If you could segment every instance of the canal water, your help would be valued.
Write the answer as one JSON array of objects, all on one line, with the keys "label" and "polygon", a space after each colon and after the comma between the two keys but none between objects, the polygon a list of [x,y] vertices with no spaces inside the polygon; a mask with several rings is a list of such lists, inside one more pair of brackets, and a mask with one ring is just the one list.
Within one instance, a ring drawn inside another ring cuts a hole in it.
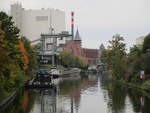
[{"label": "canal water", "polygon": [[78,78],[71,78],[59,79],[58,82],[57,89],[57,93],[53,90],[25,90],[25,89],[21,91],[20,92],[18,96],[13,103],[9,105],[6,109],[0,112],[1,113],[150,113],[150,100],[148,97],[144,96],[139,92],[135,90],[126,87],[117,83],[110,81],[106,79],[106,75],[89,75],[89,76]]}]

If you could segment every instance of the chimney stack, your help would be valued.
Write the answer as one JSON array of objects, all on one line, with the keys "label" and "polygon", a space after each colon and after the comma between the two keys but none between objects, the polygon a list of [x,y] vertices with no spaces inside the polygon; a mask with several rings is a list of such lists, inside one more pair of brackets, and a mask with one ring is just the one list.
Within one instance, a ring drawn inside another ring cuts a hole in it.
[{"label": "chimney stack", "polygon": [[71,12],[71,28],[72,40],[74,39],[74,12]]}]

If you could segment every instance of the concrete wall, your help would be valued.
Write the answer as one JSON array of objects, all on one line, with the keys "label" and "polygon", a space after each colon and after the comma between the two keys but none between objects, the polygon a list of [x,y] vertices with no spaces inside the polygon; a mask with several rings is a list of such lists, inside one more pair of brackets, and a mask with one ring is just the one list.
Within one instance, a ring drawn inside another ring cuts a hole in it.
[{"label": "concrete wall", "polygon": [[49,9],[31,10],[24,10],[21,5],[17,4],[13,4],[12,6],[11,4],[11,15],[13,16],[13,20],[14,20],[17,26],[21,31],[21,35],[25,36],[30,40],[32,41],[36,39],[40,38],[41,33],[50,33],[50,26],[54,29],[53,32],[54,33],[59,33],[63,31],[65,31],[65,25],[66,27],[65,18],[65,12],[57,9]]},{"label": "concrete wall", "polygon": [[[13,4],[15,5],[11,5],[11,16],[13,16],[13,21],[14,21],[16,26],[21,30],[22,28],[22,10],[23,12],[22,5],[20,4]],[[22,31],[20,31],[20,34],[22,34]]]}]

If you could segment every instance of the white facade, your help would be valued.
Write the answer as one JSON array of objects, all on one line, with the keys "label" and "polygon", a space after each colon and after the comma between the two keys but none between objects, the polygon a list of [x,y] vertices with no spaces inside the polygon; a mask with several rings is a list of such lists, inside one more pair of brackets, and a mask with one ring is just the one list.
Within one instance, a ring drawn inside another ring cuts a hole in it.
[{"label": "white facade", "polygon": [[144,38],[146,37],[142,36],[138,38],[136,38],[136,45],[139,46],[143,44],[144,40]]},{"label": "white facade", "polygon": [[23,36],[25,36],[31,41],[38,39],[39,39],[41,34],[54,33],[62,33],[60,32],[65,31],[65,25],[66,27],[65,20],[65,12],[57,9],[48,9],[30,10],[26,10],[23,8],[22,8],[21,4],[14,4],[12,5],[11,6],[11,16],[12,16],[14,21],[16,25],[20,30],[20,34]]}]

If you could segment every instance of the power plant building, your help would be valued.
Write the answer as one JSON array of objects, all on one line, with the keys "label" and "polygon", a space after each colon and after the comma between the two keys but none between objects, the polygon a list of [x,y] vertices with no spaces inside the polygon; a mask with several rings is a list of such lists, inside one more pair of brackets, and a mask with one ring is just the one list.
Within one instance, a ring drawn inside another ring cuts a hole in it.
[{"label": "power plant building", "polygon": [[33,9],[25,10],[24,7],[23,9],[21,4],[16,3],[11,5],[11,16],[13,17],[13,21],[14,21],[16,26],[20,29],[20,35],[27,37],[30,41],[32,41],[40,38],[40,35],[43,34],[54,33],[52,34],[62,33],[60,32],[65,31],[66,24],[65,21],[65,12],[57,9],[37,9],[31,10]]}]

